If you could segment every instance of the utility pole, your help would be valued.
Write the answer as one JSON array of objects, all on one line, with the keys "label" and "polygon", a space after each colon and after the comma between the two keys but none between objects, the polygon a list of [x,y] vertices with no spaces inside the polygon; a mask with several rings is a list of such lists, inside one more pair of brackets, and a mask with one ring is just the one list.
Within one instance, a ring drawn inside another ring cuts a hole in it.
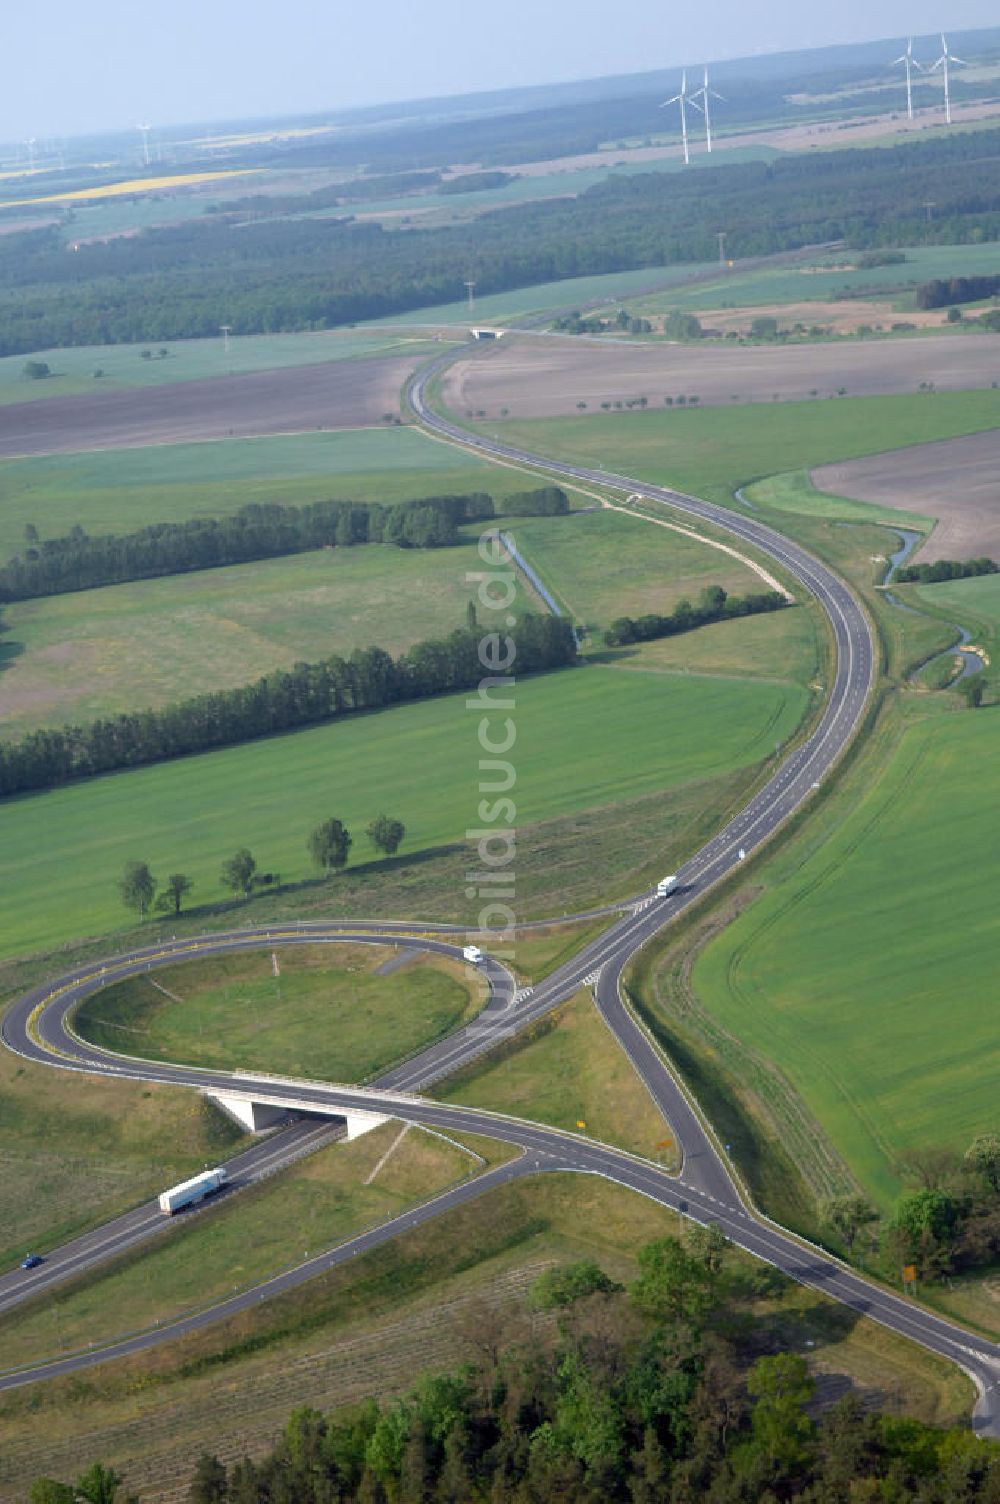
[{"label": "utility pole", "polygon": [[464,284],[468,292],[468,302],[470,314],[474,313],[475,304],[474,295],[474,290],[477,283],[473,280],[467,280]]},{"label": "utility pole", "polygon": [[722,231],[717,232],[719,251],[719,267],[724,269],[726,265],[725,244],[728,232]]},{"label": "utility pole", "polygon": [[226,325],[224,326],[220,326],[220,332],[222,332],[224,337],[224,354],[228,357],[230,346],[230,340],[231,326]]}]

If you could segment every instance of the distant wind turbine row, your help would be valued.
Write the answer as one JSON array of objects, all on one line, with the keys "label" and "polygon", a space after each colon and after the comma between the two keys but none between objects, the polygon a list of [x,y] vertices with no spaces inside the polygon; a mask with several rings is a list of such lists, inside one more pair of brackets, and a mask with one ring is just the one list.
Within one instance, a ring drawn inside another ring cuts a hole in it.
[{"label": "distant wind turbine row", "polygon": [[946,122],[949,126],[952,122],[950,90],[950,65],[968,66],[964,61],[951,53],[945,35],[941,34],[942,53],[934,62],[925,64],[920,62],[913,57],[913,40],[909,39],[904,53],[898,58],[894,60],[891,66],[904,66],[905,70],[907,109],[907,118],[912,121],[914,117],[913,110],[912,81],[914,71],[928,75],[941,69],[943,86],[943,97]]},{"label": "distant wind turbine row", "polygon": [[665,101],[661,108],[677,103],[680,108],[681,131],[684,161],[686,165],[690,163],[690,152],[687,119],[687,108],[690,104],[704,116],[706,147],[708,153],[712,152],[711,108],[710,101],[714,99],[724,102],[724,97],[710,88],[707,65],[704,70],[703,82],[700,88],[689,94],[687,88],[687,69],[682,72],[681,88],[679,94]]},{"label": "distant wind turbine row", "polygon": [[[710,100],[724,101],[724,97],[710,88],[708,67],[705,67],[701,88],[688,92],[687,69],[683,70],[679,93],[666,100],[659,108],[679,105],[683,160],[686,165],[690,165],[691,155],[688,122],[688,106],[693,107],[701,113],[704,119],[706,151],[713,152]],[[934,62],[922,63],[913,57],[913,39],[909,39],[904,53],[892,62],[891,67],[903,66],[905,70],[907,114],[909,120],[913,121],[913,79],[915,73],[929,75],[941,70],[945,116],[948,126],[952,123],[950,84],[950,65],[969,66],[951,52],[945,36],[941,34],[942,53]]]}]

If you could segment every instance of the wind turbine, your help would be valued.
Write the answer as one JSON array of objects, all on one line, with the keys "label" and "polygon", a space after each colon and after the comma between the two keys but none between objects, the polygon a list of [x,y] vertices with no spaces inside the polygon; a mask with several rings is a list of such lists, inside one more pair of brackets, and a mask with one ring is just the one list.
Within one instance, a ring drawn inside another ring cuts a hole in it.
[{"label": "wind turbine", "polygon": [[725,98],[709,87],[709,75],[707,65],[704,70],[704,74],[702,87],[690,96],[690,102],[703,113],[705,121],[706,143],[708,153],[712,153],[712,142],[710,108],[709,100],[713,98],[722,102]]},{"label": "wind turbine", "polygon": [[142,135],[143,143],[144,163],[147,168],[150,164],[149,137],[151,126],[147,124],[139,124],[135,127]]},{"label": "wind turbine", "polygon": [[955,63],[961,66],[968,66],[961,59],[950,53],[945,36],[941,34],[942,53],[938,60],[931,65],[928,71],[932,72],[941,67],[943,81],[946,124],[952,124],[950,92],[949,63]]},{"label": "wind turbine", "polygon": [[913,40],[909,38],[905,52],[900,57],[894,60],[890,66],[904,65],[905,69],[907,106],[907,115],[909,120],[913,121],[912,88],[912,70],[924,71],[923,66],[913,58]]},{"label": "wind turbine", "polygon": [[679,94],[662,103],[661,108],[665,108],[674,103],[679,103],[683,149],[683,153],[685,165],[689,165],[690,160],[686,110],[690,97],[687,93],[686,68],[682,74],[682,82]]}]

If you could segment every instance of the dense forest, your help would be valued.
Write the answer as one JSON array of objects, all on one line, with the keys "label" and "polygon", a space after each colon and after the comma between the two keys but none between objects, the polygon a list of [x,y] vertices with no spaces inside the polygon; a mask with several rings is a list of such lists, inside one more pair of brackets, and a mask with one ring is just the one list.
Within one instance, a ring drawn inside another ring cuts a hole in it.
[{"label": "dense forest", "polygon": [[[626,1289],[591,1261],[552,1267],[531,1287],[521,1324],[484,1304],[473,1338],[479,1361],[455,1372],[422,1376],[404,1396],[382,1405],[374,1400],[330,1417],[306,1406],[296,1409],[268,1455],[226,1466],[208,1452],[195,1461],[187,1496],[191,1504],[702,1504],[999,1504],[1000,1446],[959,1428],[940,1429],[864,1406],[853,1392],[818,1411],[816,1386],[800,1353],[781,1350],[781,1327],[756,1304],[777,1298],[786,1284],[774,1270],[735,1261],[717,1227],[698,1228],[683,1243],[667,1236],[639,1250],[637,1279]],[[32,1504],[67,1504],[93,1498],[94,1467],[85,1494],[51,1480],[39,1480],[31,1492]],[[105,1504],[126,1504],[116,1474],[98,1464]]]},{"label": "dense forest", "polygon": [[577,197],[524,204],[443,229],[390,229],[345,218],[237,221],[223,213],[67,251],[56,227],[0,237],[0,355],[69,345],[214,336],[223,321],[237,334],[320,328],[455,300],[472,277],[480,296],[545,280],[715,258],[719,224],[727,225],[729,250],[737,259],[842,240],[855,249],[1000,238],[1000,132],[986,129],[871,150],[836,151],[700,168],[688,174],[658,172],[610,177]]},{"label": "dense forest", "polygon": [[[202,694],[161,709],[116,715],[84,725],[32,732],[18,743],[0,742],[0,797],[53,787],[70,781],[240,743],[392,705],[476,687],[487,671],[479,653],[484,634],[470,626],[452,632],[448,637],[420,642],[396,658],[380,647],[358,649],[346,659],[338,655],[275,672],[239,688]],[[510,671],[520,676],[573,665],[578,657],[575,630],[566,619],[525,613],[509,631],[514,646]]]}]

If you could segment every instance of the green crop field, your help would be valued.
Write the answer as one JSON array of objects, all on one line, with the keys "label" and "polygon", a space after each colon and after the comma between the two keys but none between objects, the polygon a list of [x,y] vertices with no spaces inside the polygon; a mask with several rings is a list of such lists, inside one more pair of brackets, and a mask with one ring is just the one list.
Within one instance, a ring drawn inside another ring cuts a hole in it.
[{"label": "green crop field", "polygon": [[767,476],[925,442],[987,430],[1000,423],[1000,390],[894,395],[801,402],[753,404],[680,411],[651,411],[535,420],[499,420],[505,438],[536,452],[706,494],[706,487],[722,501],[733,487]]},{"label": "green crop field", "polygon": [[[6,895],[1,952],[12,955],[123,923],[114,885],[125,860],[148,859],[157,875],[183,870],[195,879],[198,903],[219,897],[219,865],[237,846],[249,845],[264,868],[295,880],[307,874],[306,840],[314,825],[334,814],[356,833],[355,862],[368,854],[360,831],[381,809],[404,820],[408,830],[404,851],[410,854],[459,840],[478,824],[478,714],[459,695],[397,708],[320,728],[86,782],[0,805],[0,884]],[[519,824],[537,821],[699,781],[759,762],[792,733],[807,707],[808,695],[802,687],[761,681],[633,674],[594,664],[517,684],[517,813]]]},{"label": "green crop field", "polygon": [[844,292],[869,292],[880,297],[934,278],[1000,274],[1000,248],[992,243],[981,245],[948,245],[907,248],[905,263],[871,268],[846,269],[844,263],[851,258],[843,253],[819,257],[807,264],[740,271],[738,262],[732,271],[709,282],[628,300],[628,311],[639,314],[658,314],[677,308],[694,312],[705,309],[828,300]]},{"label": "green crop field", "polygon": [[[56,396],[102,393],[278,369],[387,354],[410,354],[423,348],[418,340],[376,334],[307,332],[295,334],[250,335],[230,338],[228,352],[221,337],[175,341],[165,345],[136,345],[84,346],[38,351],[30,359],[47,362],[52,373],[48,378],[33,380],[24,376],[25,356],[0,357],[0,406]],[[169,352],[164,358],[159,355],[161,348]],[[438,347],[427,345],[428,354]],[[151,352],[145,359],[142,350]]]},{"label": "green crop field", "polygon": [[856,522],[884,523],[890,526],[905,527],[926,532],[932,525],[932,519],[924,515],[824,493],[815,487],[807,470],[799,470],[768,477],[746,487],[745,498],[751,505],[776,511],[798,513],[809,517]]},{"label": "green crop field", "polygon": [[145,977],[124,981],[93,996],[76,1016],[75,1029],[92,1043],[126,1054],[225,1069],[250,1069],[338,1082],[359,1082],[376,1075],[474,1015],[483,999],[477,974],[459,978],[459,968],[442,957],[418,956],[380,976],[379,970],[397,957],[394,948],[344,945],[281,948],[178,965],[157,972],[157,986]]},{"label": "green crop field", "polygon": [[[474,592],[467,575],[483,568],[472,541],[440,550],[406,550],[380,545],[328,550],[21,602],[4,608],[0,640],[0,722],[8,739],[38,726],[90,720],[106,714],[177,701],[193,693],[243,685],[266,672],[376,644],[395,652],[464,624],[467,604]],[[529,604],[519,583],[515,612]]]},{"label": "green crop field", "polygon": [[682,596],[693,600],[709,584],[718,584],[735,595],[767,588],[756,573],[727,553],[673,531],[616,511],[583,512],[571,518],[517,518],[510,527],[520,550],[542,580],[575,619],[593,629],[606,627],[616,615],[638,616],[649,611],[669,612]]},{"label": "green crop field", "polygon": [[772,1061],[786,1074],[862,1182],[884,1205],[899,1188],[891,1168],[894,1155],[908,1147],[945,1146],[963,1150],[976,1133],[997,1130],[995,992],[995,955],[1000,929],[993,885],[984,877],[993,867],[1000,802],[1000,718],[991,710],[934,717],[908,729],[887,767],[822,845],[781,864],[772,887],[703,952],[694,969],[694,986],[703,1006],[738,1040]]},{"label": "green crop field", "polygon": [[44,537],[66,532],[78,522],[90,533],[133,530],[154,522],[228,514],[251,502],[301,503],[337,497],[389,502],[445,492],[484,490],[499,496],[536,485],[537,481],[509,467],[497,466],[428,438],[413,428],[397,427],[206,442],[0,461],[0,558],[22,549],[25,524],[32,522]]},{"label": "green crop field", "polygon": [[476,297],[474,312],[471,317],[467,300],[427,307],[360,325],[361,329],[376,330],[381,326],[394,326],[483,323],[511,321],[533,314],[568,311],[604,299],[617,303],[643,290],[678,285],[710,268],[713,263],[682,263],[672,267],[649,267],[644,269],[586,276],[533,285],[512,291]]}]

